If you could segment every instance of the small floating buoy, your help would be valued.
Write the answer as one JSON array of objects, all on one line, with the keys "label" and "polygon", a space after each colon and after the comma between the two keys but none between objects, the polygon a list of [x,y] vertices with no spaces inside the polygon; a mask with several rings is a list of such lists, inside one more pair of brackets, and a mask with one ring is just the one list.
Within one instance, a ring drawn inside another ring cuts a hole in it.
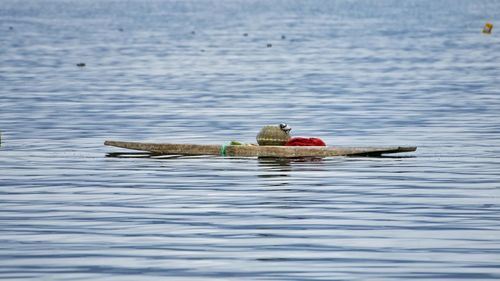
[{"label": "small floating buoy", "polygon": [[243,33],[243,36],[246,37],[248,36],[248,33]]},{"label": "small floating buoy", "polygon": [[281,39],[283,40],[287,38],[286,37],[285,35],[281,35]]},{"label": "small floating buoy", "polygon": [[267,46],[267,48],[271,48],[272,46],[272,44],[268,43]]},{"label": "small floating buoy", "polygon": [[487,34],[491,34],[493,28],[493,24],[488,22],[487,22],[484,27],[482,33]]},{"label": "small floating buoy", "polygon": [[83,67],[87,65],[84,63],[77,63],[76,66],[81,67]]}]

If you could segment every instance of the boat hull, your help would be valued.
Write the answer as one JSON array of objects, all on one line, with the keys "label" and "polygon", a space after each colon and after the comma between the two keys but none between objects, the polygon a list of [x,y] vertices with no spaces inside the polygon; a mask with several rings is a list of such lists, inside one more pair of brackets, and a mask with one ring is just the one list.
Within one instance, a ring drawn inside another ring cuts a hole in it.
[{"label": "boat hull", "polygon": [[109,140],[104,143],[104,145],[148,152],[157,155],[216,155],[238,157],[282,157],[286,158],[307,157],[318,157],[349,156],[378,156],[384,154],[408,152],[416,151],[417,148],[413,146],[387,146],[365,147],[355,147],[331,146],[327,147],[319,146],[275,146],[241,145],[211,145],[189,144],[150,143],[116,141]]}]

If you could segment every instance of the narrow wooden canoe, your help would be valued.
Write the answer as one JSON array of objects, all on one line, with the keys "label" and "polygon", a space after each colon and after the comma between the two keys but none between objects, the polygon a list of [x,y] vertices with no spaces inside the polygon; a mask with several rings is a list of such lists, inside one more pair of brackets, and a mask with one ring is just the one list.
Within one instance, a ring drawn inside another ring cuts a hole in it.
[{"label": "narrow wooden canoe", "polygon": [[104,143],[105,145],[148,152],[157,155],[216,155],[240,157],[271,157],[284,158],[307,157],[321,157],[344,156],[379,156],[383,154],[407,152],[416,151],[417,147],[407,146],[392,146],[370,147],[343,147],[295,146],[262,146],[232,145],[210,145],[188,144],[149,143],[114,141],[108,140]]}]

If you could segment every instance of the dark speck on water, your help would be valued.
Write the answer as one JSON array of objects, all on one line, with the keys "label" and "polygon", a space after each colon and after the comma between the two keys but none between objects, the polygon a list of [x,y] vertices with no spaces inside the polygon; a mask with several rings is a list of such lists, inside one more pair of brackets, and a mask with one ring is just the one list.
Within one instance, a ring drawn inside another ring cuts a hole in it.
[{"label": "dark speck on water", "polygon": [[268,43],[266,46],[269,48],[272,47],[272,44]]},{"label": "dark speck on water", "polygon": [[[486,19],[500,19],[500,1],[482,0],[355,1],[261,0],[201,1],[1,0],[0,19],[4,32],[0,32],[0,279],[11,280],[363,280],[500,280],[500,67],[500,38],[496,32],[486,36],[481,32]],[[342,157],[319,159],[288,159],[158,156],[152,157],[102,145],[105,140],[208,144],[253,143],[261,127],[282,123],[292,126],[291,136],[318,137],[330,145],[355,146],[403,145],[419,146],[416,152],[384,157]],[[131,157],[105,157],[124,152]],[[277,42],[276,50],[263,48]]]}]

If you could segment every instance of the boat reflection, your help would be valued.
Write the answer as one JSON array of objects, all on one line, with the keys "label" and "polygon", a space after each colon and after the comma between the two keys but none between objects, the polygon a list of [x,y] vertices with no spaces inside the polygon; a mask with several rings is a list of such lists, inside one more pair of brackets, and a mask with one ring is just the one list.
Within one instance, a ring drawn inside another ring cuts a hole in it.
[{"label": "boat reflection", "polygon": [[275,166],[288,167],[295,163],[322,163],[323,159],[322,158],[314,157],[305,157],[287,158],[265,157],[258,157],[258,159],[259,165],[266,166]]},{"label": "boat reflection", "polygon": [[[322,158],[313,158],[309,157],[305,158],[304,157],[298,158],[286,158],[264,157],[258,157],[258,165],[260,168],[260,172],[257,176],[260,178],[266,178],[268,179],[289,177],[292,172],[294,164],[309,164],[307,163],[315,164],[322,163]],[[286,185],[286,182],[282,182],[277,185]]]}]

